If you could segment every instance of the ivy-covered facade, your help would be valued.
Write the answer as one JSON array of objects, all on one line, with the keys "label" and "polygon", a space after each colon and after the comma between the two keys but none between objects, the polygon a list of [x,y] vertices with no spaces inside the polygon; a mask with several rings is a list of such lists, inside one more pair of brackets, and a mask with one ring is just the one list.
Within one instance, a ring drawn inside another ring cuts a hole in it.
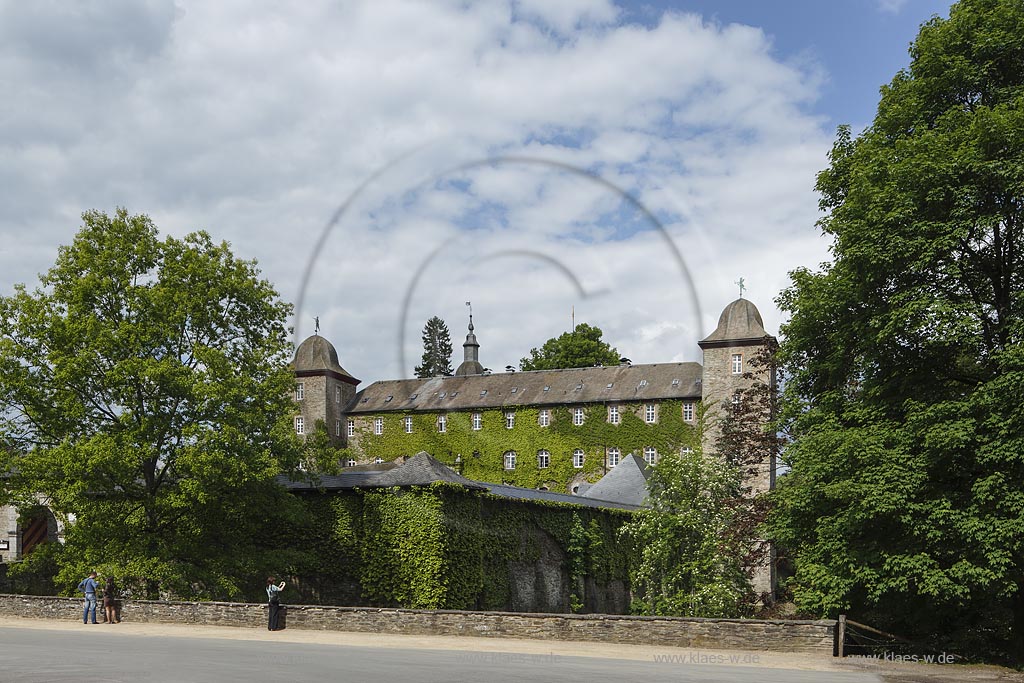
[{"label": "ivy-covered facade", "polygon": [[[358,383],[340,366],[335,348],[320,336],[309,337],[297,350],[294,366],[296,377],[296,430],[303,432],[322,419],[336,445],[347,447],[347,465],[389,461],[423,451],[473,480],[570,492],[599,479],[625,457],[635,454],[651,464],[661,457],[687,449],[712,451],[723,404],[751,384],[749,361],[774,339],[765,332],[759,312],[751,302],[741,298],[727,305],[716,329],[700,342],[704,363],[669,363],[490,374],[479,361],[479,345],[471,322],[464,349],[465,359],[454,376],[404,380],[382,380],[355,392]],[[754,490],[767,490],[774,484],[774,462],[766,463]]]}]

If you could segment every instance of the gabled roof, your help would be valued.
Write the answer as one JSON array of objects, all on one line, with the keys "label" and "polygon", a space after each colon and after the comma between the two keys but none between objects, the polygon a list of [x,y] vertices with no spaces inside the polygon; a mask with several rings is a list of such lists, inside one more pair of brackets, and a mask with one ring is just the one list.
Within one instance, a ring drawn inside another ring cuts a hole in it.
[{"label": "gabled roof", "polygon": [[597,482],[580,495],[584,498],[591,498],[639,507],[644,505],[648,495],[647,481],[650,475],[646,463],[635,455],[629,455],[623,459]]},{"label": "gabled roof", "polygon": [[480,408],[557,405],[612,402],[675,399],[699,399],[701,395],[702,366],[698,363],[688,362],[536,371],[419,379],[377,381],[359,392],[348,408],[348,413],[372,413],[388,411],[438,411]]}]

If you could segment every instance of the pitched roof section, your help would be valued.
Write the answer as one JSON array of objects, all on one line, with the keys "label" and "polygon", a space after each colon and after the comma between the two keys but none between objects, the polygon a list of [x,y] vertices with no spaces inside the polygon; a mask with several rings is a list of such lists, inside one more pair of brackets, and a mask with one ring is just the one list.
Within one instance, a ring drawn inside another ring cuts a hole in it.
[{"label": "pitched roof section", "polygon": [[732,302],[723,310],[716,331],[698,343],[701,347],[721,345],[721,342],[741,342],[760,341],[770,336],[765,330],[761,316],[756,306],[748,300],[741,298]]},{"label": "pitched roof section", "polygon": [[352,376],[340,366],[338,354],[334,346],[324,337],[317,335],[313,335],[304,340],[296,350],[291,366],[293,371],[298,377],[324,374],[328,374],[351,384],[358,384],[359,380]]},{"label": "pitched roof section", "polygon": [[344,470],[339,475],[326,475],[320,477],[317,486],[304,481],[295,481],[283,477],[278,479],[286,488],[294,490],[304,490],[319,489],[330,490],[360,488],[383,488],[407,486],[423,486],[438,482],[446,482],[459,484],[469,489],[486,490],[487,485],[464,478],[425,452],[421,451],[401,464],[384,463],[368,468]]},{"label": "pitched roof section", "polygon": [[440,411],[540,405],[555,405],[673,399],[699,399],[701,395],[702,366],[691,362],[536,371],[481,375],[381,381],[373,383],[358,393],[346,412],[355,414],[391,411]]},{"label": "pitched roof section", "polygon": [[580,495],[583,497],[596,499],[638,507],[643,506],[648,496],[647,482],[649,477],[649,472],[645,462],[635,455],[631,455],[624,458],[597,482]]}]

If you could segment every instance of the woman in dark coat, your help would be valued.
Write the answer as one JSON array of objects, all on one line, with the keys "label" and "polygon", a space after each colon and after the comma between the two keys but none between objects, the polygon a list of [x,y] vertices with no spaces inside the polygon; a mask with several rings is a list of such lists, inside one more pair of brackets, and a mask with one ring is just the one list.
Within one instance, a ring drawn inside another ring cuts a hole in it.
[{"label": "woman in dark coat", "polygon": [[119,623],[120,620],[116,618],[117,598],[117,591],[115,582],[113,577],[107,577],[104,587],[103,594],[103,607],[107,624],[115,623]]},{"label": "woman in dark coat", "polygon": [[279,621],[281,607],[280,604],[279,593],[285,588],[285,582],[283,581],[278,585],[275,584],[275,578],[271,576],[267,580],[268,610],[269,614],[268,627],[270,631],[280,630]]}]

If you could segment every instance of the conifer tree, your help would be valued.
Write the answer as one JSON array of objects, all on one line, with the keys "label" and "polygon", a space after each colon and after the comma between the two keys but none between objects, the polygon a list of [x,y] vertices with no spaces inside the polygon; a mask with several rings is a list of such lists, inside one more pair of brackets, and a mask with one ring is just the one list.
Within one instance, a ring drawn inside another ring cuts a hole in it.
[{"label": "conifer tree", "polygon": [[453,372],[451,362],[452,346],[449,331],[445,322],[439,316],[433,316],[425,324],[422,337],[423,345],[423,353],[420,365],[413,369],[417,378],[424,378],[442,376],[451,376]]}]

